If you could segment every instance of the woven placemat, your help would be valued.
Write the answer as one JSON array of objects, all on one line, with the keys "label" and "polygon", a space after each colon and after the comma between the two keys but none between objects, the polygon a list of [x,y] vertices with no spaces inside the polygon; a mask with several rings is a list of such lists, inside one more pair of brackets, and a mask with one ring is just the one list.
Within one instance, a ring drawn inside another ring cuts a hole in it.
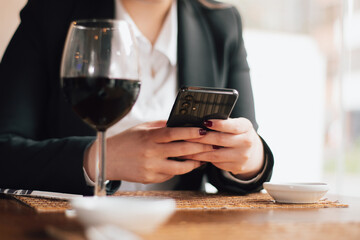
[{"label": "woven placemat", "polygon": [[[118,192],[110,197],[123,196],[132,196],[155,197],[169,197],[176,200],[177,209],[187,209],[191,210],[198,209],[252,209],[275,208],[344,208],[349,206],[336,201],[330,201],[326,199],[323,199],[313,204],[288,204],[276,203],[268,194],[260,193],[256,193],[243,196],[224,194],[209,194],[201,192],[191,191],[142,191],[140,192]],[[23,196],[14,196],[16,199],[39,212],[60,212],[72,208],[69,202],[65,200],[60,200],[43,198],[39,198]]]},{"label": "woven placemat", "polygon": [[201,192],[191,191],[145,191],[143,192],[117,192],[114,196],[154,196],[169,197],[176,200],[177,209],[237,209],[270,208],[343,208],[349,206],[336,201],[331,201],[324,199],[312,204],[292,204],[276,203],[271,196],[265,193],[254,193],[243,196],[226,194],[209,194]]},{"label": "woven placemat", "polygon": [[34,209],[39,212],[63,212],[67,210],[67,209],[71,209],[71,207],[70,203],[66,200],[61,200],[46,198],[35,197],[27,196],[14,196],[12,197],[24,204]]}]

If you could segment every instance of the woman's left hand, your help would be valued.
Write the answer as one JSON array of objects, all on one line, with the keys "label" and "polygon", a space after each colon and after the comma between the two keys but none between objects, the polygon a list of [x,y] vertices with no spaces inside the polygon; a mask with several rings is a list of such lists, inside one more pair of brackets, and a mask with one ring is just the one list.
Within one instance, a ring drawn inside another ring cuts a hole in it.
[{"label": "woman's left hand", "polygon": [[191,155],[183,156],[183,158],[207,162],[210,162],[217,167],[226,171],[229,171],[237,177],[244,180],[254,178],[261,170],[264,163],[264,151],[262,142],[260,138],[253,127],[252,123],[247,118],[233,118],[235,119],[219,120],[210,120],[205,122],[203,126],[216,131],[207,131],[207,133],[204,137],[187,141],[195,142],[212,145],[216,151],[202,153]]}]

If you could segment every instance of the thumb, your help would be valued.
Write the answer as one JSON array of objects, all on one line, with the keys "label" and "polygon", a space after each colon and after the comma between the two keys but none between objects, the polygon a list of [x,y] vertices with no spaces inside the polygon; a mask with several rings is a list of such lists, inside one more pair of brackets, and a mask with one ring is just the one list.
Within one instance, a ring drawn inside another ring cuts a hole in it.
[{"label": "thumb", "polygon": [[148,122],[145,124],[146,127],[151,128],[159,128],[166,127],[166,122],[168,121],[164,120],[160,120],[156,121]]}]

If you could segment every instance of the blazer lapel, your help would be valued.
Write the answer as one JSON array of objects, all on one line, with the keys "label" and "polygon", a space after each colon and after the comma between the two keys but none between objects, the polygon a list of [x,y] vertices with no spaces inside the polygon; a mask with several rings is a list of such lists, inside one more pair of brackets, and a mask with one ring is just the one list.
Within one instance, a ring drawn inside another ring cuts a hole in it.
[{"label": "blazer lapel", "polygon": [[215,86],[215,80],[217,76],[216,63],[214,42],[212,40],[209,28],[203,17],[200,15],[204,14],[199,10],[199,5],[192,0],[178,0],[178,78],[180,86]]}]

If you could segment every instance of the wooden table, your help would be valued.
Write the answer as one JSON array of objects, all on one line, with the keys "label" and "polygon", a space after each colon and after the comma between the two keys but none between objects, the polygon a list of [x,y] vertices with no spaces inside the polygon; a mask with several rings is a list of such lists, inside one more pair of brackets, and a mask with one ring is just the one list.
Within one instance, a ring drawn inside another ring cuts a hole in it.
[{"label": "wooden table", "polygon": [[[319,240],[360,239],[360,199],[347,197],[327,196],[330,200],[338,200],[349,205],[348,208],[297,209],[229,209],[207,210],[178,210],[167,223],[150,235],[140,236],[144,239],[204,239],[208,240],[217,239],[257,239],[314,239]],[[0,240],[15,239],[84,239],[84,229],[76,219],[66,217],[64,213],[38,213],[19,202],[9,197],[0,195]]]}]

